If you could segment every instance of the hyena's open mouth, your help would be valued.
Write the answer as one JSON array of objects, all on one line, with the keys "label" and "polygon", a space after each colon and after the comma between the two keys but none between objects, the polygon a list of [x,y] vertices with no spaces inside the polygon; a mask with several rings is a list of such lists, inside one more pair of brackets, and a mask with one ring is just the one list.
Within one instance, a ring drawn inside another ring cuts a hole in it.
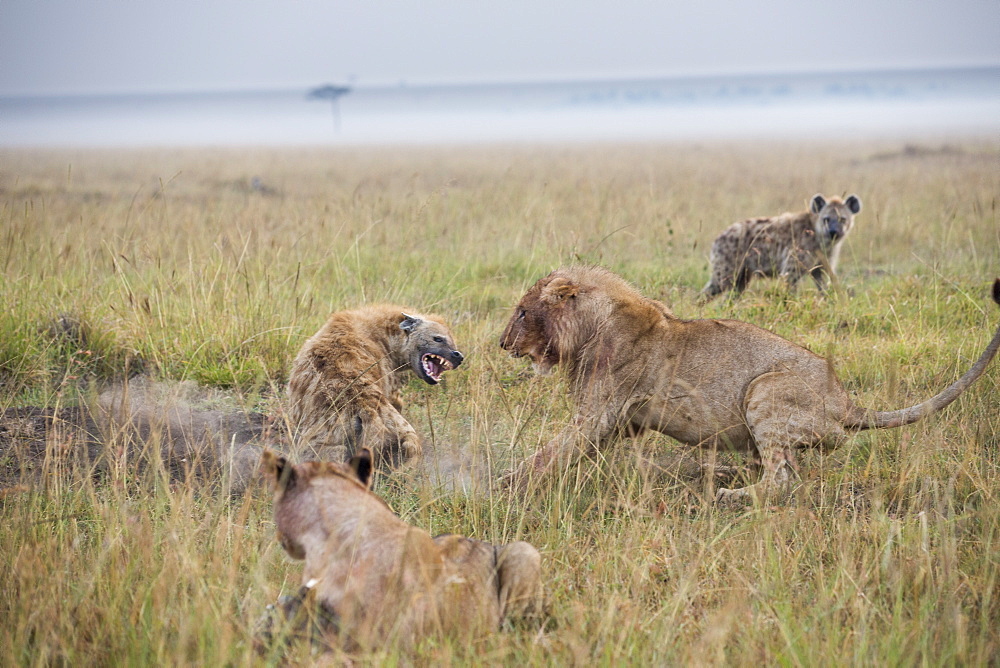
[{"label": "hyena's open mouth", "polygon": [[421,358],[421,365],[427,380],[433,384],[437,384],[440,380],[443,373],[454,368],[453,364],[444,358],[434,353],[425,353]]}]

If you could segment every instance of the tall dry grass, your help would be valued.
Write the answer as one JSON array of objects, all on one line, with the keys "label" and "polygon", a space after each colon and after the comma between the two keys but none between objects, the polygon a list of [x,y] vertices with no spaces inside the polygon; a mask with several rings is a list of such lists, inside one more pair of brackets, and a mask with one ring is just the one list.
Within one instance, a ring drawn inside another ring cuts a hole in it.
[{"label": "tall dry grass", "polygon": [[[948,150],[905,150],[902,144],[623,145],[336,150],[10,151],[0,152],[0,408],[72,406],[128,369],[222,389],[247,410],[274,409],[294,351],[332,309],[388,299],[446,315],[469,361],[437,389],[410,383],[407,413],[444,466],[442,475],[389,480],[380,490],[403,517],[433,533],[456,532],[492,541],[529,540],[543,551],[550,612],[542,629],[516,627],[467,647],[433,639],[419,648],[419,662],[569,664],[986,664],[1000,661],[1000,368],[995,365],[969,392],[939,416],[902,430],[861,434],[836,454],[803,456],[804,485],[788,505],[739,511],[713,508],[689,485],[649,465],[679,457],[680,449],[666,437],[650,436],[568,471],[537,497],[522,499],[491,488],[491,477],[544,441],[572,415],[561,379],[533,377],[495,343],[510,308],[527,286],[560,263],[603,263],[686,317],[735,317],[757,323],[831,358],[861,405],[888,409],[907,405],[938,391],[970,365],[1000,321],[986,288],[1000,272],[1000,145],[992,140],[952,144]],[[141,467],[120,434],[110,434],[100,463],[70,456],[75,435],[58,429],[48,435],[46,456],[0,499],[0,664],[235,664],[276,659],[254,655],[250,637],[263,606],[297,586],[302,567],[284,557],[274,538],[266,490],[231,499],[203,486],[176,484],[153,456]],[[757,281],[741,300],[697,304],[712,237],[733,219],[799,208],[814,193],[858,193],[865,205],[840,261],[844,294],[821,298],[807,285],[792,295],[774,282]],[[86,350],[43,332],[59,313],[86,325]],[[0,455],[3,471],[16,471],[17,448]],[[291,658],[306,661],[311,650],[299,646]],[[368,660],[400,660],[391,649]]]}]

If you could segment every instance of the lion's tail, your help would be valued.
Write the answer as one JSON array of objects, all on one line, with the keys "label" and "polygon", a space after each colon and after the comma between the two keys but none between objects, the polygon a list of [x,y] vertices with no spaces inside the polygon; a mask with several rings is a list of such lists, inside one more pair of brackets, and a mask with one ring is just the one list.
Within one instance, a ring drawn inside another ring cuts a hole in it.
[{"label": "lion's tail", "polygon": [[[893,411],[871,411],[857,407],[844,425],[846,429],[863,430],[877,428],[893,428],[913,423],[944,408],[951,403],[982,375],[1000,348],[1000,325],[996,332],[979,358],[968,371],[952,384],[935,396],[921,403],[905,408]],[[1000,277],[993,284],[992,298],[1000,306]]]}]

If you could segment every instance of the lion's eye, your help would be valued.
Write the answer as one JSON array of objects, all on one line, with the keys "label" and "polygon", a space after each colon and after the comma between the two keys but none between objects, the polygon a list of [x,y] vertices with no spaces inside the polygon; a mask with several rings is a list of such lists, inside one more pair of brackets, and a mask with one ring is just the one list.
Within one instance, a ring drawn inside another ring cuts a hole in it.
[{"label": "lion's eye", "polygon": [[443,337],[439,336],[435,336],[434,338],[433,336],[433,341],[437,343],[444,343],[444,341]]}]

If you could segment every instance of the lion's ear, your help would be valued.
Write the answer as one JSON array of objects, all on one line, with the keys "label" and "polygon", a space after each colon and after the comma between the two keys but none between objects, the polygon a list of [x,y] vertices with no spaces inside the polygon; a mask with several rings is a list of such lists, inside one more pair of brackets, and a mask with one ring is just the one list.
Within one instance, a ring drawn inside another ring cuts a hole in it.
[{"label": "lion's ear", "polygon": [[408,334],[412,332],[423,320],[418,317],[402,313],[403,319],[399,325],[400,329]]},{"label": "lion's ear", "polygon": [[275,490],[282,489],[287,489],[293,487],[297,478],[294,465],[289,464],[285,457],[266,448],[262,455],[261,464],[261,468]]},{"label": "lion's ear", "polygon": [[366,448],[361,448],[349,462],[349,466],[355,473],[358,479],[366,488],[370,488],[372,482],[373,464],[371,451]]},{"label": "lion's ear", "polygon": [[543,289],[541,297],[543,301],[553,304],[558,303],[577,296],[579,292],[579,286],[570,279],[562,277],[553,278]]}]

